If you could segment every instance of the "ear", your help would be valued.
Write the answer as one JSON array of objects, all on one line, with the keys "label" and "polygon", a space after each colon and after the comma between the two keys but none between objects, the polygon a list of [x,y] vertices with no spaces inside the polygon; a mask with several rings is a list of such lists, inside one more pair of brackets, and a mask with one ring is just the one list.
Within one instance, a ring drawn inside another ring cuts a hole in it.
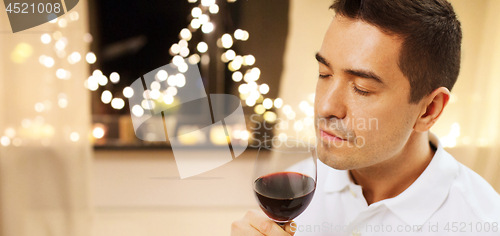
[{"label": "ear", "polygon": [[429,130],[439,118],[448,102],[450,97],[450,91],[444,87],[440,87],[433,91],[433,92],[422,99],[422,109],[416,122],[414,128],[415,131],[420,132],[425,132]]}]

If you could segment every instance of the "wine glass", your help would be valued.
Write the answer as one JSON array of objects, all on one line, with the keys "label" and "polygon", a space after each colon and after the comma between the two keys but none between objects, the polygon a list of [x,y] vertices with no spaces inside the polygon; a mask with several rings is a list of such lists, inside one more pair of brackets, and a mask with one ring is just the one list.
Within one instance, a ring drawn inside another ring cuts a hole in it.
[{"label": "wine glass", "polygon": [[253,186],[255,195],[260,207],[269,218],[273,220],[281,226],[291,221],[303,212],[312,200],[315,191],[316,185],[317,155],[315,146],[303,141],[289,139],[283,140],[277,139],[273,139],[262,143],[259,148],[255,164],[254,177],[254,182]]}]

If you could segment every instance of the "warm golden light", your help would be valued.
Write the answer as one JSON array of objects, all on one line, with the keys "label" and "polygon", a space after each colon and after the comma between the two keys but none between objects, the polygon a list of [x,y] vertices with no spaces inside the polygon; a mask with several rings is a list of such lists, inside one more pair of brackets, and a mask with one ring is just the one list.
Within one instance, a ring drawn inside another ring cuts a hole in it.
[{"label": "warm golden light", "polygon": [[116,84],[117,83],[120,81],[120,77],[118,73],[116,72],[112,72],[110,75],[110,80],[111,82]]},{"label": "warm golden light", "polygon": [[101,101],[105,104],[109,104],[111,102],[112,98],[113,97],[111,92],[107,90],[103,91],[103,92],[101,96]]}]

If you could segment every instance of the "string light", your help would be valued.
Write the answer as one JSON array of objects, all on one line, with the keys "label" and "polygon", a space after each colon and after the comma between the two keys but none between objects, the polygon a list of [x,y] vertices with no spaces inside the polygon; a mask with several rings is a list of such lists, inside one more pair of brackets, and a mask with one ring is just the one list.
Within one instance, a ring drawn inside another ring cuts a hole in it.
[{"label": "string light", "polygon": [[234,64],[235,63],[236,63],[241,66],[243,63],[243,57],[239,55],[237,56],[233,59]]},{"label": "string light", "polygon": [[255,57],[252,55],[248,55],[244,57],[244,64],[250,66],[254,64],[255,62]]},{"label": "string light", "polygon": [[232,77],[233,81],[238,82],[240,82],[242,80],[243,76],[241,72],[239,71],[235,72],[232,74]]},{"label": "string light", "polygon": [[286,115],[292,112],[293,111],[290,105],[284,105],[282,110],[285,115]]},{"label": "string light", "polygon": [[308,127],[314,124],[314,119],[311,117],[307,117],[305,118],[304,119],[304,125]]},{"label": "string light", "polygon": [[211,5],[214,4],[215,4],[215,0],[201,0],[201,4],[206,7]]},{"label": "string light", "polygon": [[314,116],[314,107],[310,106],[306,109],[306,110],[305,112],[308,117],[310,117]]},{"label": "string light", "polygon": [[101,127],[96,127],[94,128],[92,133],[95,138],[99,139],[104,137],[105,133],[104,129]]},{"label": "string light", "polygon": [[43,63],[46,67],[50,68],[55,65],[53,64],[55,63],[52,57],[45,57]]},{"label": "string light", "polygon": [[58,79],[62,79],[66,78],[67,74],[67,71],[61,68],[57,70],[56,73],[56,77],[60,78]]},{"label": "string light", "polygon": [[103,92],[101,96],[101,101],[105,104],[109,104],[111,102],[112,98],[112,93],[110,91],[107,90],[103,91]]},{"label": "string light", "polygon": [[242,40],[244,35],[243,30],[239,29],[237,29],[234,33],[234,35],[235,39],[240,40]]},{"label": "string light", "polygon": [[78,12],[75,11],[70,14],[69,15],[70,20],[72,21],[76,21],[79,19],[79,15]]},{"label": "string light", "polygon": [[248,131],[246,130],[244,130],[240,132],[240,139],[244,140],[248,140],[250,135]]},{"label": "string light", "polygon": [[91,34],[90,33],[86,33],[83,37],[84,42],[89,43],[91,43],[93,40],[93,38]]},{"label": "string light", "polygon": [[255,106],[254,110],[256,114],[260,114],[259,115],[263,114],[266,110],[263,105],[259,104],[260,105]]},{"label": "string light", "polygon": [[179,72],[184,73],[188,70],[188,65],[185,63],[183,63],[179,65],[178,68]]},{"label": "string light", "polygon": [[65,41],[59,40],[55,43],[55,48],[58,50],[63,50],[65,48],[66,44],[63,42]]},{"label": "string light", "polygon": [[170,49],[170,51],[174,54],[179,54],[181,49],[181,47],[177,44],[173,44]]},{"label": "string light", "polygon": [[126,87],[123,89],[123,93],[124,97],[129,98],[131,98],[134,94],[134,90],[130,87],[126,86],[128,87]]},{"label": "string light", "polygon": [[262,94],[266,94],[268,93],[270,89],[268,85],[264,83],[265,84],[263,84],[259,86],[259,90],[261,93]]},{"label": "string light", "polygon": [[199,44],[198,42],[197,49],[200,53],[204,53],[207,52],[208,48],[208,45],[204,42],[200,42]]},{"label": "string light", "polygon": [[199,29],[197,28],[201,27],[201,21],[198,19],[196,18],[192,20],[190,24],[190,26],[194,29]]},{"label": "string light", "polygon": [[188,56],[190,51],[189,48],[185,47],[183,48],[181,48],[180,53],[180,54],[182,57],[186,57]]},{"label": "string light", "polygon": [[6,136],[2,136],[0,139],[0,144],[3,146],[9,146],[11,142],[9,138]]},{"label": "string light", "polygon": [[160,90],[161,88],[161,84],[159,82],[155,81],[153,81],[150,86],[151,89],[154,90]]},{"label": "string light", "polygon": [[169,87],[169,89],[168,87],[166,91],[165,89],[165,93],[169,95],[174,96],[176,95],[178,91],[176,87]]},{"label": "string light", "polygon": [[120,80],[120,75],[116,72],[112,72],[110,75],[110,81],[115,84],[119,82]]},{"label": "string light", "polygon": [[194,7],[191,12],[191,15],[196,18],[200,17],[202,14],[202,10],[198,7]]},{"label": "string light", "polygon": [[111,102],[111,106],[115,109],[119,110],[123,108],[125,104],[124,100],[120,98],[113,98]]},{"label": "string light", "polygon": [[201,24],[203,25],[209,22],[210,21],[210,17],[208,15],[204,14],[203,14],[199,17],[200,23]]},{"label": "string light", "polygon": [[299,120],[300,121],[297,121],[295,122],[293,127],[295,131],[299,132],[299,131],[303,130],[304,126],[303,122]]},{"label": "string light", "polygon": [[87,81],[87,85],[88,89],[92,91],[96,91],[98,89],[99,85],[97,79],[96,79],[92,76],[91,75]]},{"label": "string light", "polygon": [[108,83],[108,80],[106,76],[102,75],[101,75],[99,76],[98,77],[98,81],[99,85],[104,86]]},{"label": "string light", "polygon": [[248,99],[245,101],[247,106],[251,107],[255,105],[256,104],[256,100],[250,99]]},{"label": "string light", "polygon": [[50,35],[48,34],[43,34],[41,37],[41,41],[43,44],[47,44],[50,43],[52,39]]},{"label": "string light", "polygon": [[167,94],[167,95],[164,96],[163,100],[165,104],[169,104],[168,105],[173,103],[174,99],[172,95]]},{"label": "string light", "polygon": [[161,93],[157,90],[152,90],[150,94],[151,98],[156,100],[157,99],[161,96]]},{"label": "string light", "polygon": [[251,91],[250,90],[247,84],[241,84],[238,88],[239,93],[243,94],[247,94]]},{"label": "string light", "polygon": [[170,75],[172,76],[169,76],[167,80],[167,84],[170,86],[175,86],[176,84],[176,76],[174,75]]},{"label": "string light", "polygon": [[247,31],[243,30],[243,32],[241,40],[243,41],[247,41],[249,38],[249,33]]},{"label": "string light", "polygon": [[58,23],[59,27],[64,28],[67,26],[67,22],[66,19],[62,18],[58,20]]},{"label": "string light", "polygon": [[79,134],[76,132],[72,132],[70,135],[70,140],[74,142],[77,142],[79,139]]},{"label": "string light", "polygon": [[236,55],[235,51],[230,49],[231,50],[227,50],[225,54],[227,59],[230,61],[234,59],[236,56]]},{"label": "string light", "polygon": [[309,103],[307,101],[303,101],[301,102],[300,102],[299,106],[300,110],[304,111],[304,113],[309,106]]},{"label": "string light", "polygon": [[215,14],[217,14],[219,11],[219,6],[216,4],[212,4],[209,8],[210,13]]},{"label": "string light", "polygon": [[96,57],[94,53],[92,52],[90,52],[86,54],[86,61],[90,64],[94,64],[96,61]]},{"label": "string light", "polygon": [[226,56],[226,53],[222,53],[221,56],[221,61],[225,63],[229,62],[229,60]]},{"label": "string light", "polygon": [[71,64],[74,64],[80,61],[81,59],[81,55],[77,52],[73,52],[73,54],[72,52],[68,58],[68,62]]},{"label": "string light", "polygon": [[[176,87],[182,87],[187,83],[183,74],[189,68],[183,58],[187,58],[190,64],[196,64],[200,62],[203,64],[208,64],[210,58],[205,54],[201,56],[195,53],[191,55],[186,41],[191,40],[195,31],[201,27],[201,31],[207,34],[213,32],[215,26],[210,20],[210,18],[204,10],[216,15],[219,11],[219,6],[215,4],[215,0],[202,0],[201,5],[208,8],[194,7],[191,12],[193,18],[190,23],[188,28],[183,28],[179,34],[180,42],[171,46],[170,52],[174,57],[172,61],[180,73],[174,75],[170,75],[164,70],[157,71],[156,78],[159,81],[166,81],[169,87],[160,94],[161,85],[157,81],[150,85],[152,90],[146,91],[143,95],[150,99],[154,99],[161,98],[165,104],[172,104],[174,101],[174,97],[178,92]],[[218,40],[217,46],[229,49],[221,55],[221,60],[228,64],[228,69],[234,72],[232,75],[232,81],[239,82],[243,80],[247,83],[239,85],[238,89],[241,98],[245,100],[246,106],[255,106],[254,110],[258,114],[263,114],[266,121],[273,122],[276,120],[276,113],[264,110],[273,108],[282,108],[288,119],[293,119],[296,115],[289,105],[283,106],[283,101],[280,97],[273,101],[269,98],[264,98],[261,94],[267,94],[270,89],[266,83],[259,85],[255,82],[260,78],[260,70],[257,68],[247,70],[244,75],[240,70],[242,66],[251,66],[255,64],[256,58],[252,55],[238,56],[235,51],[230,49],[233,45],[233,39],[238,40],[245,41],[249,39],[249,33],[241,29],[236,29],[233,35],[229,34],[225,34]],[[144,109],[154,109],[155,101],[142,100],[141,106],[135,105],[130,112],[136,116],[142,116],[144,113]],[[106,97],[105,101],[109,103],[110,98],[112,107],[116,109],[121,109],[125,106],[122,98],[112,98],[111,92],[106,90],[102,96]],[[90,77],[85,81],[85,86],[92,90],[97,90],[96,85],[107,78],[102,75],[95,75]],[[199,42],[196,46],[196,50],[200,53],[206,53],[208,50],[208,45],[204,42]],[[74,52],[67,58],[72,65],[80,60],[80,55]],[[127,87],[123,89],[123,95],[128,98],[132,97],[134,93],[133,88]],[[241,139],[245,140],[249,138],[249,134],[247,130],[243,130],[237,134]],[[118,73],[114,72],[110,76],[110,80],[114,83],[120,82]],[[86,61],[91,64],[95,62],[95,54],[86,54]],[[315,110],[308,103],[306,108],[302,110],[309,116]],[[56,74],[58,78],[63,78],[64,72],[58,70]],[[44,43],[51,40],[50,35],[46,35],[42,41]],[[307,122],[302,123],[302,126],[309,124],[312,118],[306,116]],[[47,55],[39,60],[45,62]],[[197,0],[189,0],[187,1],[194,4]],[[68,43],[64,43],[59,48],[64,48]],[[91,42],[91,35],[88,39],[83,41]],[[234,2],[234,0],[228,0],[228,2]],[[62,49],[59,54],[63,55]],[[256,102],[260,103],[256,106]]]},{"label": "string light", "polygon": [[141,117],[144,113],[144,111],[142,107],[138,105],[134,105],[132,108],[132,114],[133,114],[137,117]]},{"label": "string light", "polygon": [[206,22],[208,23],[203,24],[202,28],[202,32],[206,34],[211,33],[213,31],[214,27],[213,23],[210,22]]},{"label": "string light", "polygon": [[168,73],[164,70],[159,70],[156,75],[156,78],[160,81],[165,81],[168,77]]},{"label": "string light", "polygon": [[247,83],[250,90],[252,91],[256,91],[258,87],[257,83],[252,81]]},{"label": "string light", "polygon": [[273,106],[273,102],[270,98],[266,98],[266,100],[265,98],[262,104],[264,107],[264,108],[269,109],[271,109]]},{"label": "string light", "polygon": [[200,56],[198,54],[195,54],[191,55],[188,59],[189,63],[194,65],[195,64],[199,63],[200,61]]},{"label": "string light", "polygon": [[68,104],[68,102],[66,98],[60,98],[58,101],[58,106],[61,108],[66,108]]},{"label": "string light", "polygon": [[184,87],[186,83],[186,79],[184,75],[182,74],[177,74],[176,77],[176,86],[179,87]]},{"label": "string light", "polygon": [[55,31],[52,36],[54,39],[54,40],[58,40],[62,37],[62,33],[59,31]]},{"label": "string light", "polygon": [[188,42],[184,39],[182,39],[180,40],[178,45],[179,45],[181,49],[187,47],[188,46]]},{"label": "string light", "polygon": [[283,106],[283,100],[280,98],[276,98],[274,101],[274,106],[279,109],[280,108]]},{"label": "string light", "polygon": [[233,41],[231,35],[227,34],[225,34],[221,37],[222,45],[223,47],[227,49],[231,47],[233,45]]},{"label": "string light", "polygon": [[266,121],[271,122],[275,122],[277,118],[277,117],[276,113],[275,113],[271,111],[266,111],[268,112],[265,112],[263,116]]}]

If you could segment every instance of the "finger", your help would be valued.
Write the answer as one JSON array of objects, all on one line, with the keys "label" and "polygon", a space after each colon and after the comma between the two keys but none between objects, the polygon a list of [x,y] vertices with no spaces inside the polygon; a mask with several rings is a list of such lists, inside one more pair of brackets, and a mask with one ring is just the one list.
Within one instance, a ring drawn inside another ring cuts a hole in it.
[{"label": "finger", "polygon": [[260,233],[258,230],[251,226],[248,222],[241,220],[240,220],[232,223],[231,228],[231,236],[264,236],[264,234]]},{"label": "finger", "polygon": [[285,231],[289,234],[293,236],[294,235],[296,231],[297,225],[294,221],[292,221],[288,223],[283,226]]},{"label": "finger", "polygon": [[246,216],[249,221],[250,225],[256,229],[261,233],[265,235],[280,236],[289,236],[289,234],[284,231],[280,226],[273,221],[268,218],[260,212],[256,211],[249,211]]}]

